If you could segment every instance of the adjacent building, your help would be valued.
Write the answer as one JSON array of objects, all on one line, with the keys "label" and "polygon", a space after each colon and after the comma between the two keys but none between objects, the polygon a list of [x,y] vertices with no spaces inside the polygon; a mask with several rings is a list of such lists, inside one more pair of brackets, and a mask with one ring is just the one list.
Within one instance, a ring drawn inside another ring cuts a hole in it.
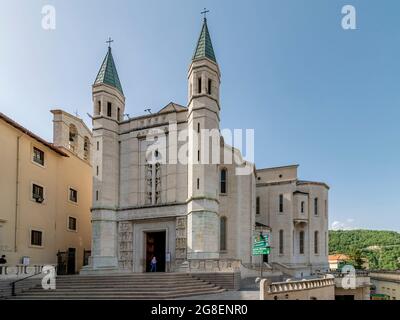
[{"label": "adjacent building", "polygon": [[381,296],[389,300],[400,300],[400,271],[370,271],[371,280],[373,287],[372,292],[373,290],[373,298]]},{"label": "adjacent building", "polygon": [[61,110],[53,110],[54,142],[50,143],[33,133],[5,115],[0,112],[0,147],[2,151],[0,155],[0,225],[0,254],[6,255],[8,266],[15,266],[19,264],[31,265],[58,264],[60,273],[76,273],[90,254],[91,225],[90,218],[92,176],[91,159],[91,133],[82,120]]},{"label": "adjacent building", "polygon": [[256,189],[256,222],[260,225],[266,225],[271,231],[271,253],[267,260],[286,273],[298,277],[311,274],[324,273],[329,270],[328,259],[328,196],[329,186],[321,182],[304,181],[298,178],[298,165],[261,169],[257,170]]}]

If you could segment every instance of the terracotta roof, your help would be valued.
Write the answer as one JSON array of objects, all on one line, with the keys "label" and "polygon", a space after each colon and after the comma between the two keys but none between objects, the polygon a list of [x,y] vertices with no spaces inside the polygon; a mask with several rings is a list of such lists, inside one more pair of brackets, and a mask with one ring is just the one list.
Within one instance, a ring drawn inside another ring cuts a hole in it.
[{"label": "terracotta roof", "polygon": [[349,258],[347,255],[343,254],[335,254],[333,255],[329,255],[328,258],[329,261],[346,260],[350,259]]},{"label": "terracotta roof", "polygon": [[64,152],[59,148],[48,142],[42,138],[30,131],[13,120],[2,113],[0,111],[0,118],[10,125],[19,130],[23,133],[29,136],[44,145],[62,156],[67,157],[69,157],[67,153]]}]

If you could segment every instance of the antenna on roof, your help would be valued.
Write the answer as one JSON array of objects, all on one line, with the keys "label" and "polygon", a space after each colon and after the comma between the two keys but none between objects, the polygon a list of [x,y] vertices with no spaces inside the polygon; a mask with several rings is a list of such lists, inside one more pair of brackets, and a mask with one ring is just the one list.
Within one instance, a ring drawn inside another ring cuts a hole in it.
[{"label": "antenna on roof", "polygon": [[130,115],[127,113],[122,115],[125,116],[129,119],[128,120],[130,119]]},{"label": "antenna on roof", "polygon": [[146,109],[143,111],[150,113],[148,114],[152,114],[152,113],[150,108]]}]

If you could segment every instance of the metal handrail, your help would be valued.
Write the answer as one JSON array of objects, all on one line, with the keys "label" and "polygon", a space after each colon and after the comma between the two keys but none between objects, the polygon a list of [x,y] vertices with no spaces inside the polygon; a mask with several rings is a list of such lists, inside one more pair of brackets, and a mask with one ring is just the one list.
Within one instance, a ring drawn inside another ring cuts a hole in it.
[{"label": "metal handrail", "polygon": [[16,296],[15,289],[15,284],[19,282],[23,281],[34,276],[41,274],[43,272],[38,272],[40,273],[35,273],[27,277],[14,281],[11,283],[10,284],[12,287],[12,296]]}]

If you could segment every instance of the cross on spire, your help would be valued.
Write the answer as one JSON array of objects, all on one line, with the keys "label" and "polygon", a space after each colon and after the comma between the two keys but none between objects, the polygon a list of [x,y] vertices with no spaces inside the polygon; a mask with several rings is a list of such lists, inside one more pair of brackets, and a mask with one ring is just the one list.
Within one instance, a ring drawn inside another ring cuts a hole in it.
[{"label": "cross on spire", "polygon": [[200,13],[204,15],[204,20],[206,20],[206,14],[209,12],[211,12],[205,8],[203,9],[205,10]]},{"label": "cross on spire", "polygon": [[108,43],[108,47],[110,48],[111,47],[111,43],[115,41],[111,39],[111,37],[109,37],[109,39],[105,42]]}]

